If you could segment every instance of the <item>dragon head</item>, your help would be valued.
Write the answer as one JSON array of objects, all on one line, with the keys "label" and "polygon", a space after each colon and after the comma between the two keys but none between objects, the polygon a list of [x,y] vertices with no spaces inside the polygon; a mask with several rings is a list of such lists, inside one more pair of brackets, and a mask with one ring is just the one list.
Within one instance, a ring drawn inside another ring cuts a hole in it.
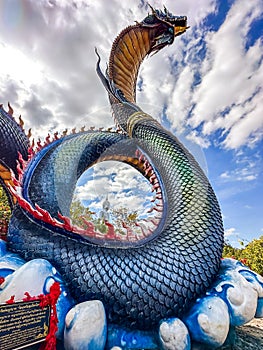
[{"label": "dragon head", "polygon": [[148,54],[152,53],[156,53],[164,47],[173,43],[175,37],[180,35],[184,33],[189,27],[187,25],[187,16],[176,16],[171,13],[164,6],[164,11],[159,10],[154,8],[149,5],[152,11],[147,17],[139,24],[144,27],[152,28],[151,48]]}]

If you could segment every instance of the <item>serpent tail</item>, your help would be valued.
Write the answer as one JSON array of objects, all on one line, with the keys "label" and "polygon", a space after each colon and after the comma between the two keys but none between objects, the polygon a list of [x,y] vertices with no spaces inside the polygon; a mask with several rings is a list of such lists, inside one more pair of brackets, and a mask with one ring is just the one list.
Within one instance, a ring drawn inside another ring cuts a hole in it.
[{"label": "serpent tail", "polygon": [[[97,65],[97,72],[108,94],[114,118],[124,133],[104,132],[87,132],[66,136],[49,144],[25,162],[25,173],[16,182],[16,188],[13,192],[18,202],[10,221],[8,239],[9,248],[27,259],[40,258],[48,259],[62,274],[73,297],[78,301],[98,299],[104,303],[109,322],[149,330],[165,317],[182,315],[198,297],[204,293],[216,276],[220,265],[223,243],[223,227],[219,205],[210,183],[195,159],[173,134],[166,130],[153,118],[142,110],[136,103],[136,84],[140,66],[144,58],[173,43],[175,38],[187,30],[187,20],[185,16],[175,16],[166,10],[154,10],[143,21],[125,29],[113,43],[108,68],[104,76],[100,68],[100,58]],[[156,194],[157,213],[153,220],[154,229],[149,229],[134,238],[127,227],[127,239],[123,241],[109,224],[107,233],[101,238],[91,222],[85,230],[74,226],[68,217],[74,191],[78,179],[85,170],[94,164],[106,160],[116,160],[126,162],[142,173],[150,182]]]}]

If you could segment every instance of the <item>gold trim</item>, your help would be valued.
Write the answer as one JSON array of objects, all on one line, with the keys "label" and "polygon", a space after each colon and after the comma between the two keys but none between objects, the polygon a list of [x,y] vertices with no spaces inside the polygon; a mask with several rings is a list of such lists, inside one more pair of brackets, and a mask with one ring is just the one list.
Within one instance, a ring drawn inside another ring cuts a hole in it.
[{"label": "gold trim", "polygon": [[129,136],[132,136],[132,132],[134,127],[137,122],[143,120],[147,119],[149,120],[153,120],[153,118],[148,114],[142,111],[140,111],[133,113],[128,119],[127,125],[127,129]]}]

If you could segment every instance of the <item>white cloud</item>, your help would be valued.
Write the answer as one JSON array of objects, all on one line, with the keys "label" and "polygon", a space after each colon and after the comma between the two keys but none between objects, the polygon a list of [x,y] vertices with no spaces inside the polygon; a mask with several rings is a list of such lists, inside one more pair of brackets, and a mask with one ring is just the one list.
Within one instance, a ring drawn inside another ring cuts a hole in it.
[{"label": "white cloud", "polygon": [[[226,137],[224,141],[224,145],[228,148],[238,148],[245,144],[250,145],[252,148],[256,142],[262,138],[263,128],[263,121],[261,105],[263,96],[262,92],[263,90],[258,90],[250,101],[246,101],[241,105],[236,106],[232,108],[232,109],[225,118],[232,121],[233,125],[230,127],[229,132]],[[263,65],[262,67],[262,74],[263,72]]]},{"label": "white cloud", "polygon": [[188,112],[191,108],[192,104],[192,93],[191,88],[193,84],[194,80],[194,73],[190,66],[185,66],[182,70],[180,76],[175,84],[174,89],[170,95],[168,100],[168,104],[167,113],[168,117],[171,121],[171,127],[176,128],[179,133],[184,131],[185,125],[185,117],[187,116]]},{"label": "white cloud", "polygon": [[224,234],[225,239],[227,243],[231,244],[231,246],[241,248],[243,245],[245,240],[246,242],[247,240],[240,237],[240,234],[236,228],[232,227],[225,229]]},{"label": "white cloud", "polygon": [[220,176],[221,179],[230,179],[231,177],[228,171],[224,171],[226,172],[223,172]]},{"label": "white cloud", "polygon": [[[85,124],[99,127],[112,125],[112,120],[109,112],[105,113],[102,119],[95,112],[108,106],[107,96],[95,72],[96,58],[94,47],[98,47],[105,68],[113,40],[122,29],[137,20],[142,20],[149,10],[145,1],[129,1],[123,2],[116,0],[109,2],[101,0],[95,2],[75,1],[34,1],[12,2],[5,0],[0,4],[0,38],[1,72],[0,85],[5,105],[9,100],[22,115],[28,127],[33,126],[33,133],[45,135],[48,131],[68,129]],[[203,23],[207,15],[217,13],[217,4],[216,0],[178,1],[166,0],[165,5],[172,13],[187,15],[191,27],[186,34],[176,39],[174,44],[143,63],[140,75],[143,83],[141,92],[137,94],[139,104],[144,103],[146,111],[153,112],[146,106],[154,105],[154,116],[160,119],[164,106],[172,128],[176,128],[178,132],[183,132],[187,124],[194,128],[202,124],[202,133],[195,130],[188,136],[206,148],[210,144],[209,137],[215,130],[221,130],[225,138],[223,145],[227,148],[238,148],[245,144],[252,145],[261,139],[262,125],[261,111],[262,107],[262,43],[260,39],[246,50],[246,37],[252,22],[262,14],[262,3],[258,0],[235,0],[225,20],[217,32],[209,32]],[[201,74],[202,79],[196,88],[196,76]],[[153,1],[152,6],[160,7],[160,1]],[[206,53],[203,59],[202,53],[206,47]]]},{"label": "white cloud", "polygon": [[221,174],[220,177],[220,178],[225,180],[226,181],[234,181],[232,182],[239,181],[252,181],[256,179],[257,179],[257,174],[252,174],[249,169],[245,168],[244,169],[232,171],[227,171]]},{"label": "white cloud", "polygon": [[[0,103],[11,102],[17,116],[22,113],[26,128],[32,127],[34,136],[44,136],[48,133],[71,128],[112,126],[113,122],[106,93],[95,72],[97,58],[94,52],[95,45],[102,57],[102,67],[106,67],[113,40],[123,28],[143,19],[149,10],[145,0],[84,1],[80,0],[26,0],[20,1],[0,0]],[[185,34],[175,39],[174,44],[144,62],[139,77],[142,82],[142,91],[137,93],[139,106],[160,120],[164,109],[171,128],[205,149],[213,143],[220,144],[228,149],[239,149],[245,146],[254,147],[263,137],[262,100],[263,83],[262,41],[248,42],[248,34],[253,21],[262,16],[262,0],[233,0],[229,11],[217,32],[207,28],[207,15],[217,15],[219,0],[165,0],[164,4],[174,14],[187,15],[190,28]],[[151,196],[144,188],[144,183],[136,180],[135,176],[124,170],[119,169],[114,182],[110,179],[110,170],[101,168],[97,171],[95,167],[93,180],[82,187],[80,195],[82,199],[90,199],[94,210],[100,210],[102,201],[107,191],[112,205],[124,205],[133,210],[147,206]],[[226,169],[221,175],[221,183],[232,183],[224,187],[220,198],[229,198],[238,191],[244,191],[243,184],[252,185],[260,177],[259,160],[250,154],[250,161],[242,154],[236,153],[237,167],[232,169],[233,164],[226,164]],[[158,0],[152,0],[151,4],[158,8],[163,4]],[[122,189],[126,186],[132,190],[127,193]]]},{"label": "white cloud", "polygon": [[82,201],[88,201],[91,210],[98,211],[102,209],[102,203],[106,196],[108,196],[112,209],[121,207],[125,207],[132,211],[138,211],[138,215],[144,215],[148,209],[153,205],[150,202],[154,196],[151,191],[151,187],[147,180],[134,169],[127,165],[116,162],[109,161],[102,163],[93,166],[92,175],[88,177],[88,181],[84,184],[76,187],[76,197]]},{"label": "white cloud", "polygon": [[206,36],[207,53],[203,64],[202,79],[200,85],[196,88],[193,96],[193,100],[196,104],[191,117],[190,122],[193,127],[197,127],[203,123],[202,130],[206,136],[219,129],[223,129],[223,133],[228,133],[224,142],[225,147],[230,148],[237,148],[245,144],[252,143],[259,138],[259,133],[262,132],[263,124],[262,112],[263,88],[262,43],[259,39],[246,51],[246,38],[253,20],[258,19],[262,12],[262,2],[255,0],[251,1],[237,0],[231,8],[224,22],[217,32],[209,32]]},{"label": "white cloud", "polygon": [[225,237],[229,237],[235,235],[235,236],[238,235],[237,230],[236,232],[236,228],[232,228],[234,227],[227,229],[226,229],[224,233]]},{"label": "white cloud", "polygon": [[27,55],[22,52],[14,47],[5,43],[1,43],[0,47],[1,53],[1,58],[0,75],[6,75],[10,77],[15,77],[15,79],[19,81],[23,81],[24,84],[41,83],[43,78],[42,66],[41,66],[40,62],[35,61]]},{"label": "white cloud", "polygon": [[260,154],[256,152],[256,153],[247,154],[246,157],[243,152],[237,152],[235,156],[235,160],[236,164],[234,169],[230,170],[226,170],[220,174],[220,179],[224,182],[252,182],[258,179],[261,173],[261,161]]},{"label": "white cloud", "polygon": [[[98,18],[101,18],[101,4],[85,4],[85,2],[59,2],[35,1],[26,0],[22,3],[18,2],[3,1],[0,7],[0,15],[7,21],[0,21],[1,32],[0,36],[1,48],[1,85],[5,84],[9,76],[18,86],[23,85],[23,96],[20,92],[16,107],[30,126],[38,133],[37,126],[43,127],[41,131],[45,135],[48,130],[56,127],[60,130],[75,126],[79,119],[84,119],[87,125],[101,126],[100,121],[89,118],[89,113],[108,105],[107,96],[95,72],[96,58],[94,50],[95,46],[104,47],[110,49],[110,36],[105,36],[105,21],[98,22]],[[31,109],[29,103],[36,94],[39,102],[39,110]],[[50,111],[50,119],[42,123],[41,118],[47,118],[43,113],[43,105]],[[105,10],[111,19],[113,16],[113,9],[109,6]],[[11,18],[13,12],[19,12],[19,18]],[[15,20],[11,28],[6,22],[11,19]],[[13,98],[11,93],[7,97],[12,104]],[[114,35],[115,24],[111,29],[113,39]],[[110,113],[107,118],[112,123]],[[106,53],[101,48],[101,54]]]},{"label": "white cloud", "polygon": [[193,141],[193,143],[198,145],[203,148],[207,148],[210,144],[210,141],[206,138],[201,136],[196,130],[192,130],[187,136],[187,139],[191,141]]}]

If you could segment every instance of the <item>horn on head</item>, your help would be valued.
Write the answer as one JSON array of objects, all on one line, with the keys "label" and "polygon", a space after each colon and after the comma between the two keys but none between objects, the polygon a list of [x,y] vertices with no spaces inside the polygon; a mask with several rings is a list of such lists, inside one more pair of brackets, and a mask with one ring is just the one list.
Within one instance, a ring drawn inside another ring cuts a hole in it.
[{"label": "horn on head", "polygon": [[150,8],[152,11],[152,15],[156,15],[156,10],[148,3],[147,3]]}]

